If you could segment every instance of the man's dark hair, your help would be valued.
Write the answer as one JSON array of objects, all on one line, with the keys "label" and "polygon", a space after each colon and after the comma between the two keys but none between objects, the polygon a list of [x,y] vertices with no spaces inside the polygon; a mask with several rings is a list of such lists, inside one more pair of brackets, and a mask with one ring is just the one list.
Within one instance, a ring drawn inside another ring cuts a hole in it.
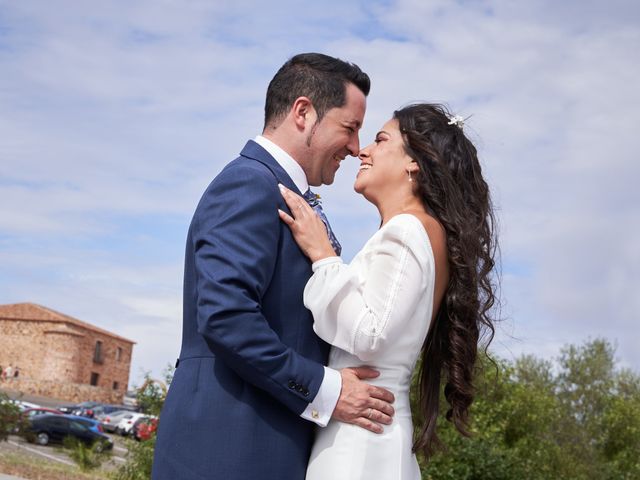
[{"label": "man's dark hair", "polygon": [[303,53],[293,57],[282,66],[268,85],[265,108],[265,127],[279,123],[289,111],[293,103],[298,97],[305,96],[309,98],[313,105],[320,121],[326,112],[332,108],[341,107],[346,103],[346,83],[352,83],[363,92],[366,97],[370,91],[370,78],[356,65],[327,55],[316,53]]}]

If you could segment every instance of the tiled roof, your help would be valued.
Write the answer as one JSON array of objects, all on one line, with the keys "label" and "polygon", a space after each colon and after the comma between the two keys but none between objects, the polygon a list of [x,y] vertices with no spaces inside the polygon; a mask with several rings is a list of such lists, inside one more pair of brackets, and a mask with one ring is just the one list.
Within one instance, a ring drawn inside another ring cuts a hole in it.
[{"label": "tiled roof", "polygon": [[94,331],[128,343],[135,344],[135,342],[90,324],[39,305],[31,303],[19,303],[15,304],[0,305],[0,319],[9,319],[22,320],[59,322],[74,325],[78,327]]}]

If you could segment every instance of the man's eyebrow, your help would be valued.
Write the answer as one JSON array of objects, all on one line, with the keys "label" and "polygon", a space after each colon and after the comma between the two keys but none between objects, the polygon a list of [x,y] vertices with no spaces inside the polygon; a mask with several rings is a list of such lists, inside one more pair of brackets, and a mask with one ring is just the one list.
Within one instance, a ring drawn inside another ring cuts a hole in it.
[{"label": "man's eyebrow", "polygon": [[355,126],[356,128],[360,128],[361,126],[361,122],[358,120],[348,120],[344,123]]}]

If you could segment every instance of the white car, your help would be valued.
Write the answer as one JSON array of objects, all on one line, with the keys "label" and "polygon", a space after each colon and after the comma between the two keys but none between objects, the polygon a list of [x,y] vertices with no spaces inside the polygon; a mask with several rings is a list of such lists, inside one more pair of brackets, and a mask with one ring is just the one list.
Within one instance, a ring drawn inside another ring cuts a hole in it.
[{"label": "white car", "polygon": [[31,402],[28,402],[19,400],[7,399],[6,401],[7,403],[11,403],[17,407],[18,407],[20,411],[23,411],[27,409],[36,408],[42,408],[41,406]]},{"label": "white car", "polygon": [[119,434],[124,436],[128,435],[132,433],[132,428],[135,422],[140,418],[146,416],[145,414],[141,413],[130,412],[130,414],[125,415],[120,421],[117,425],[115,431]]},{"label": "white car", "polygon": [[123,399],[122,403],[126,406],[133,407],[137,407],[138,404],[136,392],[134,391],[127,391]]},{"label": "white car", "polygon": [[102,418],[98,419],[101,423],[104,430],[110,432],[114,432],[121,421],[128,415],[131,416],[136,412],[134,412],[127,410],[116,411],[105,415]]}]

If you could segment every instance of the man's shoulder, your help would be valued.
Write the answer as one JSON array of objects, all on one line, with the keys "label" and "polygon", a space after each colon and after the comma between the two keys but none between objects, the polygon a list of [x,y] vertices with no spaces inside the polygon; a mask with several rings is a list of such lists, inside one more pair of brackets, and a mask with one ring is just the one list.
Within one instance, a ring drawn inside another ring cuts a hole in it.
[{"label": "man's shoulder", "polygon": [[223,185],[235,188],[252,188],[256,183],[264,185],[272,184],[276,187],[278,182],[274,172],[264,164],[256,160],[242,156],[239,156],[227,164],[213,180],[208,189],[214,189]]},{"label": "man's shoulder", "polygon": [[227,164],[209,184],[203,193],[195,212],[217,205],[235,205],[266,202],[275,204],[280,197],[278,186],[278,180],[274,173],[264,164],[256,160],[241,155]]},{"label": "man's shoulder", "polygon": [[240,155],[227,164],[225,166],[218,176],[222,175],[224,173],[237,173],[244,172],[248,175],[258,175],[265,176],[267,175],[274,176],[268,166],[258,160],[241,155]]}]

